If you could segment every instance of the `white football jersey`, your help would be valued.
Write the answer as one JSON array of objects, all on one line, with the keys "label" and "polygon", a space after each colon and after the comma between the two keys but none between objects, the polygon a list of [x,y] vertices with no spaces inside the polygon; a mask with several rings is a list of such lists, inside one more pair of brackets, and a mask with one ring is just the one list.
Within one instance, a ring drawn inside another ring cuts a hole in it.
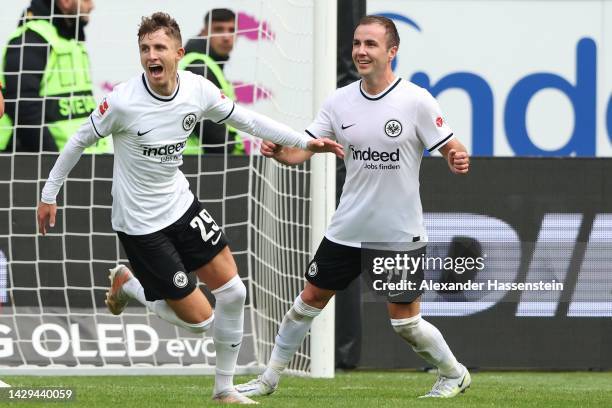
[{"label": "white football jersey", "polygon": [[345,153],[346,177],[340,202],[325,235],[330,241],[349,246],[360,247],[363,242],[427,242],[423,219],[419,188],[419,171],[424,148],[431,152],[438,149],[452,139],[453,133],[442,117],[438,103],[428,91],[399,77],[386,89],[378,95],[369,95],[361,88],[361,80],[336,90],[324,103],[315,120],[305,131],[313,136],[333,138],[343,145]]},{"label": "white football jersey", "polygon": [[148,84],[144,74],[117,86],[91,115],[90,121],[98,137],[105,137],[112,134],[114,149],[112,224],[114,230],[133,235],[144,235],[164,228],[179,219],[187,210],[194,199],[187,180],[179,168],[182,164],[182,155],[187,139],[194,127],[204,117],[219,123],[228,118],[234,109],[234,103],[209,81],[203,77],[181,70],[178,74],[178,85],[172,96],[162,96],[155,93]]}]

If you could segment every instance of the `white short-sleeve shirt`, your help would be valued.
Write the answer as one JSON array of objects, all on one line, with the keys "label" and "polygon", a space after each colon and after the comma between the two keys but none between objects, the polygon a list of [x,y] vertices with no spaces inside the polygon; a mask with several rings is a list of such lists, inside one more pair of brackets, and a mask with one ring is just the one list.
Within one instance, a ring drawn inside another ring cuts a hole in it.
[{"label": "white short-sleeve shirt", "polygon": [[453,138],[453,132],[443,119],[438,103],[428,91],[399,77],[386,89],[378,95],[369,95],[361,88],[361,80],[336,90],[324,103],[315,120],[306,130],[311,136],[333,138],[344,146],[345,153],[346,177],[339,205],[325,234],[328,239],[339,244],[358,247],[364,242],[427,242],[427,237],[424,225],[419,189],[419,171],[424,149],[431,151],[437,150]]},{"label": "white short-sleeve shirt", "polygon": [[186,142],[196,123],[205,118],[221,123],[230,116],[234,109],[234,103],[207,79],[187,71],[179,71],[177,88],[171,96],[159,96],[150,87],[144,74],[117,86],[91,115],[90,122],[96,134],[101,138],[112,134],[114,149],[112,224],[114,230],[133,235],[143,235],[160,230],[178,220],[187,210],[194,199],[187,180],[179,168],[182,164],[182,155]]}]

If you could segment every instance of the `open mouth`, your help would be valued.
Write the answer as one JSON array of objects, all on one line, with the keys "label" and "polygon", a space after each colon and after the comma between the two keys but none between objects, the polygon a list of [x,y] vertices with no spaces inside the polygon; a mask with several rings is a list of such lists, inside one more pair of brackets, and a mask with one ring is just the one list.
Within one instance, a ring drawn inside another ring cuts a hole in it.
[{"label": "open mouth", "polygon": [[148,67],[149,69],[149,71],[153,77],[159,77],[161,76],[163,72],[163,68],[161,65],[157,64],[153,64]]}]

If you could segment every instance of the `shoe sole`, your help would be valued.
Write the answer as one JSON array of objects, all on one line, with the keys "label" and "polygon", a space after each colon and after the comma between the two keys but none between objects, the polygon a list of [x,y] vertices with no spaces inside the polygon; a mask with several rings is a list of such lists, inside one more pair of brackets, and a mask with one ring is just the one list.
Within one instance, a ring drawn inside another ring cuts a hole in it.
[{"label": "shoe sole", "polygon": [[115,287],[115,278],[117,275],[123,268],[117,268],[117,267],[110,270],[109,279],[111,285],[110,290],[106,292],[106,298],[105,303],[110,312],[114,315],[120,315],[126,307],[127,301],[124,305],[119,304],[118,300],[114,299],[114,295],[121,287],[126,282],[130,279],[130,274],[128,271],[128,278],[123,281],[118,287]]},{"label": "shoe sole", "polygon": [[220,398],[213,397],[212,400],[213,402],[223,404],[233,404],[254,405],[259,404],[258,402],[250,399],[245,396],[243,397],[247,398],[247,401],[244,401],[237,397],[229,395],[229,396],[224,397]]},{"label": "shoe sole", "polygon": [[464,388],[463,389],[459,392],[463,394],[470,388],[472,380],[469,371],[466,374],[468,381]]},{"label": "shoe sole", "polygon": [[453,398],[459,395],[460,394],[465,394],[466,391],[470,388],[472,380],[471,381],[471,376],[468,372],[464,378],[465,381],[466,377],[467,377],[469,381],[466,385],[465,387],[461,388],[461,389],[458,393],[451,396],[445,396],[447,397],[441,396],[435,397],[428,395],[428,394],[417,397],[417,399],[428,398],[439,398],[444,399],[449,398]]}]

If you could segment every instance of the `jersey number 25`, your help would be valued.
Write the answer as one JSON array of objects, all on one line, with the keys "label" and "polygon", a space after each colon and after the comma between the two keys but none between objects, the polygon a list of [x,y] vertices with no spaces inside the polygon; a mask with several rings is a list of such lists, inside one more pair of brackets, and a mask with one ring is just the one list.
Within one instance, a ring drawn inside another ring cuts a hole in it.
[{"label": "jersey number 25", "polygon": [[[193,228],[199,228],[203,241],[206,242],[214,236],[220,229],[214,220],[207,211],[205,208],[199,214],[191,220],[190,225]],[[205,224],[209,224],[210,228],[208,232]]]}]

